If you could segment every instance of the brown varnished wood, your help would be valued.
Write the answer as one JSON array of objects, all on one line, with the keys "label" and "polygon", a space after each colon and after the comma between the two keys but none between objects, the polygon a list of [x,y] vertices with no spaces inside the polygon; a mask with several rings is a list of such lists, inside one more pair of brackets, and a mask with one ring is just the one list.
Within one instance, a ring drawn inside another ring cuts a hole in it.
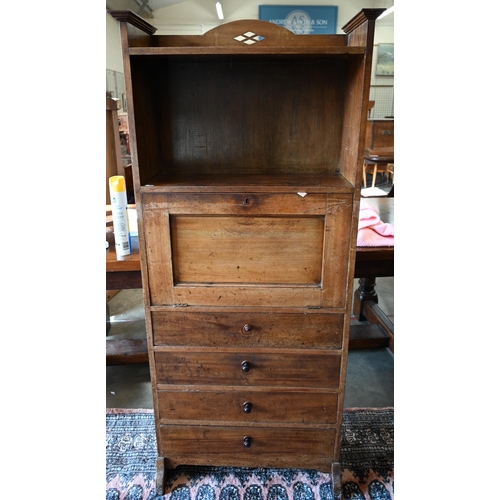
[{"label": "brown varnished wood", "polygon": [[181,421],[185,420],[223,422],[266,423],[278,424],[282,422],[299,424],[306,422],[313,424],[334,425],[335,421],[338,399],[338,394],[331,392],[323,392],[312,395],[303,392],[278,390],[219,390],[197,389],[193,391],[188,390],[184,387],[178,387],[177,390],[159,390],[159,416],[162,421]]},{"label": "brown varnished wood", "polygon": [[[291,47],[313,48],[315,54],[318,47],[344,47],[348,44],[346,35],[312,35],[307,37],[307,41],[289,31],[274,24],[263,21],[246,19],[223,24],[207,32],[203,35],[181,35],[159,36],[155,37],[155,47],[196,48],[206,47],[212,49],[216,47],[227,49],[232,47],[237,48],[240,55],[249,50],[265,50],[271,48],[279,48],[281,52]],[[256,43],[249,45],[235,39],[235,38],[250,31],[264,38]]]},{"label": "brown varnished wood", "polygon": [[172,250],[174,283],[178,284],[187,283],[226,284],[230,283],[263,284],[298,284],[320,286],[321,276],[324,223],[322,218],[314,217],[298,218],[282,217],[214,216],[216,217],[174,216],[170,220],[173,246]]},{"label": "brown varnished wood", "polygon": [[332,489],[332,494],[333,500],[342,500],[342,492],[341,471],[340,462],[333,462],[331,465]]},{"label": "brown varnished wood", "polygon": [[213,173],[192,175],[181,172],[160,174],[151,179],[146,187],[141,188],[146,197],[151,193],[180,192],[195,193],[212,192],[235,192],[248,191],[262,193],[295,193],[299,192],[310,193],[326,193],[334,191],[338,193],[353,193],[353,187],[341,174],[320,173],[268,174],[256,174],[242,173],[238,174],[233,170],[222,175],[217,167]]},{"label": "brown varnished wood", "polygon": [[[315,468],[334,474],[339,461],[341,416],[345,382],[352,285],[355,269],[357,225],[375,19],[384,9],[364,9],[344,27],[345,35],[298,35],[266,21],[245,20],[226,23],[200,36],[155,36],[151,25],[123,12],[115,15],[121,27],[135,197],[138,215],[139,240],[156,429],[161,472],[180,464]],[[240,413],[235,409],[248,394],[257,395],[262,412]],[[249,312],[258,329],[244,338],[235,328]],[[250,31],[261,37],[250,46],[236,38]],[[204,420],[212,397],[217,409]]]},{"label": "brown varnished wood", "polygon": [[345,205],[350,201],[348,197],[338,198],[330,202],[325,194],[308,194],[301,196],[298,192],[281,194],[273,193],[254,193],[250,188],[242,192],[224,193],[178,193],[144,194],[143,199],[146,210],[166,210],[171,215],[218,215],[245,216],[284,215],[323,216],[328,213],[339,211],[336,205],[338,199],[342,199]]},{"label": "brown varnished wood", "polygon": [[174,304],[174,298],[172,294],[173,288],[173,278],[170,270],[172,265],[171,258],[170,237],[168,223],[168,211],[159,209],[145,209],[144,226],[145,248],[149,282],[149,289],[152,303],[161,303]]},{"label": "brown varnished wood", "polygon": [[[135,106],[136,119],[141,131],[137,138],[140,153],[138,160],[143,171],[141,183],[151,183],[144,173],[172,173],[182,172],[186,175],[215,173],[226,175],[236,172],[249,174],[322,173],[338,171],[341,149],[340,134],[343,116],[345,62],[336,58],[317,63],[295,61],[291,64],[280,59],[241,61],[226,58],[202,64],[197,60],[191,62],[162,56],[160,66],[155,58],[138,59],[131,57],[131,65],[136,87],[145,83],[149,91],[140,92],[140,105]],[[319,142],[303,139],[320,133],[327,139]],[[311,92],[311,82],[325,88],[328,92]],[[268,81],[272,81],[272,95],[267,91]],[[314,119],[297,119],[298,116],[314,116]],[[152,116],[157,116],[157,127],[153,126]],[[221,89],[232,89],[228,93]]]},{"label": "brown varnished wood", "polygon": [[[325,313],[320,310],[314,310],[299,312],[277,312],[254,310],[246,310],[190,312],[179,310],[161,310],[152,312],[152,322],[154,333],[154,343],[158,346],[247,347],[257,345],[261,347],[278,348],[342,349],[342,315]],[[185,335],[186,330],[190,332],[189,336]]]},{"label": "brown varnished wood", "polygon": [[[265,54],[269,56],[278,55],[282,57],[312,55],[319,57],[327,55],[364,55],[364,48],[360,47],[330,46],[319,45],[315,47],[294,46],[288,47],[264,47],[262,43],[257,46],[245,47],[242,54],[241,43],[235,43],[233,47],[217,46],[199,46],[155,47],[139,46],[130,49],[130,56],[147,56],[152,55],[159,56],[163,55],[174,56],[232,56],[240,57],[243,55],[247,57]],[[183,43],[188,43],[183,36]],[[327,35],[321,35],[322,38]]]},{"label": "brown varnished wood", "polygon": [[142,275],[140,270],[130,270],[128,271],[123,271],[111,272],[107,271],[106,276],[106,289],[109,290],[119,291],[125,289],[138,289],[142,288]]},{"label": "brown varnished wood", "polygon": [[[158,346],[155,350],[155,360],[158,384],[190,385],[202,383],[210,385],[251,386],[276,386],[284,388],[301,387],[330,388],[338,388],[341,355],[330,352],[306,350],[302,351],[291,350],[271,351],[263,351],[257,348],[250,349],[228,350],[219,349],[215,352],[208,349],[194,348],[170,348],[166,350]],[[251,364],[248,372],[244,371],[242,365],[246,360]]]},{"label": "brown varnished wood", "polygon": [[152,35],[156,32],[156,28],[142,18],[140,16],[129,10],[113,10],[109,11],[110,15],[118,21],[124,23],[128,23],[129,29],[135,28],[139,29],[145,33]]},{"label": "brown varnished wood", "polygon": [[[117,260],[114,248],[114,238],[111,230],[106,233],[106,238],[110,245],[106,252],[106,276],[107,290],[138,288],[142,288],[140,258],[137,237],[132,237],[132,254],[124,257],[123,260]],[[372,277],[370,278],[394,276],[394,247],[356,247],[355,278]],[[370,203],[376,205],[380,211],[381,219],[385,222],[394,224],[394,198],[371,198]],[[118,281],[120,285],[116,288]]]},{"label": "brown varnished wood", "polygon": [[148,215],[146,222],[146,238],[152,299],[154,305],[170,305],[174,304],[243,306],[287,304],[292,307],[344,307],[346,295],[345,286],[351,215],[351,199],[350,195],[332,194],[258,194],[244,192],[228,194],[166,194],[152,193],[143,195],[144,210]]},{"label": "brown varnished wood", "polygon": [[[167,458],[169,467],[174,467],[183,463],[198,465],[247,466],[259,463],[261,467],[313,468],[326,472],[331,472],[331,456],[334,451],[334,444],[336,429],[318,429],[307,427],[288,428],[277,426],[241,426],[233,427],[212,425],[197,426],[161,425],[159,445]],[[252,438],[251,447],[244,447],[243,440],[246,435]]]},{"label": "brown varnished wood", "polygon": [[156,491],[157,493],[162,492],[164,491],[165,483],[165,472],[166,474],[165,465],[165,461],[164,457],[162,457],[158,456],[156,462]]},{"label": "brown varnished wood", "polygon": [[369,349],[389,347],[390,338],[378,324],[358,324],[350,326],[349,345],[349,350],[358,349]]},{"label": "brown varnished wood", "polygon": [[394,324],[387,316],[377,303],[372,301],[368,301],[364,303],[364,308],[363,313],[366,318],[370,323],[374,324],[378,324],[382,328],[389,338],[389,347],[394,354]]},{"label": "brown varnished wood", "polygon": [[106,365],[145,364],[143,363],[148,363],[147,342],[143,339],[121,339],[117,340],[111,339],[106,341]]},{"label": "brown varnished wood", "polygon": [[394,154],[394,120],[384,119],[386,120],[368,120],[367,122],[365,147],[369,150],[370,153],[379,154],[384,151],[391,151],[393,158]]}]

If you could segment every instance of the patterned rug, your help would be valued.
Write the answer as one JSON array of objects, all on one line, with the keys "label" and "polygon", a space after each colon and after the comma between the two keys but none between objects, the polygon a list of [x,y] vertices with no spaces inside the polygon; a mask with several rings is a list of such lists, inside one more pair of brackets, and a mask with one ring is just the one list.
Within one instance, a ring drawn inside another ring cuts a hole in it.
[{"label": "patterned rug", "polygon": [[[321,500],[333,500],[331,475],[314,470],[290,469],[236,468],[181,466],[166,476],[165,496],[157,495],[155,490],[157,449],[152,410],[136,409],[106,409],[106,500]],[[394,500],[394,408],[353,408],[344,410],[343,416],[340,459],[343,500]]]}]

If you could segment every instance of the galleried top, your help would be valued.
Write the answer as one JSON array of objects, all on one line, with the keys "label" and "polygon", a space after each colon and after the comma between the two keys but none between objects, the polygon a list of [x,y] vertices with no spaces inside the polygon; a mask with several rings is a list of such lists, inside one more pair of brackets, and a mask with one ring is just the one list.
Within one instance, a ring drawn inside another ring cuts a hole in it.
[{"label": "galleried top", "polygon": [[209,49],[211,53],[230,53],[234,52],[253,53],[273,52],[288,53],[305,53],[308,49],[328,53],[361,53],[362,44],[350,42],[348,34],[355,32],[367,22],[372,25],[384,9],[364,9],[347,24],[342,28],[348,35],[297,35],[285,28],[267,21],[257,20],[239,20],[226,23],[212,29],[201,35],[154,35],[156,28],[131,11],[110,11],[110,15],[119,21],[128,23],[129,29],[134,27],[150,36],[148,42],[142,37],[129,37],[129,46],[132,50],[131,54],[150,53],[170,53],[169,48],[175,48],[184,53],[202,53]]}]

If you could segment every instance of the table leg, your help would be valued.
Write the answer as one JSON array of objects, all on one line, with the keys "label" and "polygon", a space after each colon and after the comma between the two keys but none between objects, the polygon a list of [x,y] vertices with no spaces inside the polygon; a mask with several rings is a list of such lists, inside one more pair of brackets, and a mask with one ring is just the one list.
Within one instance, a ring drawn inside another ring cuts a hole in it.
[{"label": "table leg", "polygon": [[376,183],[377,169],[377,164],[375,164],[374,167],[373,172],[372,187],[375,187]]},{"label": "table leg", "polygon": [[376,283],[376,278],[359,278],[359,286],[354,295],[353,309],[353,313],[359,321],[367,321],[363,314],[364,302],[368,301],[372,301],[378,304],[378,297],[375,289]]}]

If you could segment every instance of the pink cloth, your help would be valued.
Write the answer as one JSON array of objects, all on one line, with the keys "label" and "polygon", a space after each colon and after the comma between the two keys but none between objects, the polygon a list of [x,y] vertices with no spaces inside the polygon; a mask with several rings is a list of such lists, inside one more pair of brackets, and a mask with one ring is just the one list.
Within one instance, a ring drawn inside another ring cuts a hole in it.
[{"label": "pink cloth", "polygon": [[379,215],[378,209],[363,198],[360,198],[360,211],[358,227],[357,246],[367,247],[384,246],[394,246],[394,228],[392,224],[382,222]]}]

